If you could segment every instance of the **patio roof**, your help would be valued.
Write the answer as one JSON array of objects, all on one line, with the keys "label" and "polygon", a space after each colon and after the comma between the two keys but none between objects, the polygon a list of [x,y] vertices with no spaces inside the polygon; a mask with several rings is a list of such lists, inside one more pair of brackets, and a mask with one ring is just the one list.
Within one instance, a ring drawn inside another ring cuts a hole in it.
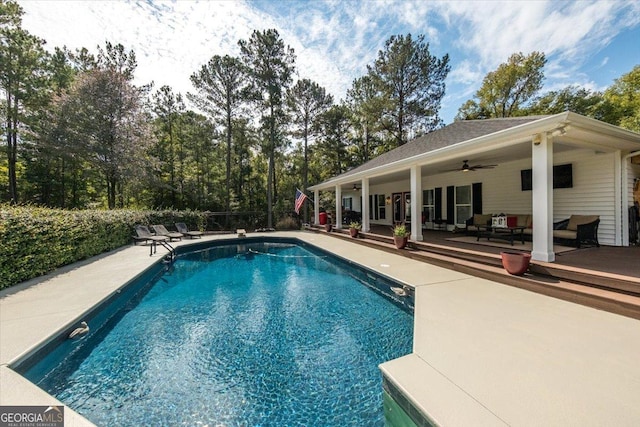
[{"label": "patio roof", "polygon": [[[458,161],[463,157],[516,145],[531,140],[537,134],[557,131],[556,141],[568,147],[573,146],[588,147],[603,151],[620,150],[630,152],[640,149],[640,135],[610,124],[569,112],[554,115],[517,117],[477,120],[458,121],[415,139],[406,144],[379,156],[353,169],[319,184],[309,187],[310,190],[321,190],[367,178],[385,175],[407,169],[414,164],[438,163],[453,160]],[[530,155],[530,148],[523,147],[520,154]],[[516,155],[516,151],[501,150],[503,154]]]}]

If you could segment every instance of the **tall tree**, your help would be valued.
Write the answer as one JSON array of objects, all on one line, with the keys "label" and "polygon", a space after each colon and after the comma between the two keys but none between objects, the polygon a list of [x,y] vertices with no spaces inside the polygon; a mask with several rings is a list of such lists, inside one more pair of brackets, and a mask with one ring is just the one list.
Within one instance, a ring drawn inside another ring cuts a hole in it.
[{"label": "tall tree", "polygon": [[17,203],[19,199],[18,192],[17,172],[18,154],[18,143],[21,139],[20,133],[24,131],[28,121],[29,114],[48,94],[46,90],[46,77],[47,73],[46,62],[47,56],[43,48],[44,41],[32,35],[21,28],[22,9],[15,1],[1,1],[0,6],[0,90],[4,93],[3,112],[3,130],[6,136],[6,149],[8,168],[8,197],[11,203]]},{"label": "tall tree", "polygon": [[598,92],[593,92],[585,88],[571,85],[556,91],[551,91],[534,99],[532,103],[527,107],[522,109],[527,115],[542,114],[556,114],[567,111],[571,111],[586,116],[598,118],[600,119],[598,111],[600,105],[603,101],[602,93]]},{"label": "tall tree", "polygon": [[[303,191],[306,191],[309,181],[309,163],[308,159],[309,143],[309,139],[314,137],[317,131],[316,123],[319,116],[327,110],[333,104],[333,98],[324,88],[308,79],[303,79],[298,81],[287,93],[287,102],[289,109],[293,116],[293,136],[302,139],[303,143],[303,164],[302,168],[303,182]],[[304,203],[303,222],[308,222],[309,215],[308,210],[308,204]]]},{"label": "tall tree", "polygon": [[251,210],[249,204],[251,201],[248,192],[250,188],[250,178],[254,167],[252,164],[254,148],[258,145],[255,131],[247,117],[235,121],[233,126],[234,132],[234,144],[233,163],[238,166],[235,171],[235,175],[232,179],[233,187],[236,198],[237,205],[240,210]]},{"label": "tall tree", "polygon": [[502,64],[494,71],[488,73],[483,80],[482,85],[475,95],[474,100],[470,100],[461,106],[456,117],[457,120],[509,117],[521,114],[521,109],[541,88],[544,77],[543,68],[546,63],[545,54],[535,51],[526,56],[521,53],[516,53],[510,56],[507,62]]},{"label": "tall tree", "polygon": [[409,34],[405,35],[393,35],[387,40],[383,49],[378,52],[378,57],[373,66],[368,67],[369,75],[386,102],[382,106],[382,116],[388,131],[392,133],[397,146],[407,143],[410,134],[418,135],[434,129],[442,123],[438,115],[441,101],[445,93],[445,80],[450,70],[448,54],[439,59],[429,52],[429,45],[422,34],[415,39]]},{"label": "tall tree", "polygon": [[110,209],[125,205],[124,185],[135,176],[147,171],[147,147],[153,141],[149,126],[150,118],[144,109],[145,89],[135,87],[131,82],[135,65],[135,56],[133,52],[125,52],[121,45],[114,46],[107,44],[106,50],[100,50],[98,57],[98,68],[80,74],[68,93],[61,98],[60,102],[68,113],[68,118],[73,127],[75,148],[89,163],[102,173],[107,191],[107,204]]},{"label": "tall tree", "polygon": [[27,198],[49,206],[82,208],[81,200],[86,189],[82,164],[69,145],[69,125],[63,110],[57,108],[55,100],[62,96],[72,83],[77,73],[70,61],[70,52],[65,48],[55,48],[54,53],[49,56],[48,67],[49,71],[48,88],[52,95],[35,114],[31,127],[31,140],[29,144],[25,144],[25,177],[30,181],[24,192]]},{"label": "tall tree", "polygon": [[351,113],[348,107],[343,104],[339,104],[332,107],[320,117],[320,124],[322,137],[318,145],[317,153],[317,158],[322,160],[323,167],[327,175],[322,178],[327,179],[331,176],[339,175],[347,170],[352,164],[347,153],[347,149],[350,142],[350,137],[349,133],[350,127]]},{"label": "tall tree", "polygon": [[347,102],[353,114],[352,119],[354,130],[356,137],[360,144],[359,150],[359,163],[364,163],[368,161],[377,154],[378,145],[380,145],[380,138],[376,136],[382,129],[380,117],[384,100],[379,96],[375,86],[370,75],[366,75],[354,80],[351,87],[347,92]]},{"label": "tall tree", "polygon": [[262,123],[266,136],[266,143],[264,149],[268,158],[267,195],[267,227],[273,228],[273,201],[275,190],[275,155],[278,148],[278,143],[284,141],[282,134],[282,128],[285,122],[284,97],[285,92],[291,83],[294,70],[295,57],[293,49],[285,45],[278,32],[274,29],[260,31],[254,31],[249,40],[239,40],[242,59],[247,68],[258,104],[263,112]]},{"label": "tall tree", "polygon": [[603,120],[636,132],[640,132],[640,65],[636,65],[632,70],[614,81],[612,85],[604,91],[603,97],[607,105]]},{"label": "tall tree", "polygon": [[234,119],[239,119],[239,114],[246,97],[246,74],[242,62],[237,58],[227,55],[223,56],[215,55],[197,72],[191,75],[191,81],[198,93],[187,95],[193,102],[215,120],[219,120],[225,128],[226,146],[226,171],[225,200],[226,224],[229,225],[229,214],[231,207],[231,168],[233,127]]},{"label": "tall tree", "polygon": [[[185,106],[181,94],[174,94],[171,88],[167,85],[163,86],[153,94],[152,108],[154,113],[157,118],[157,141],[158,147],[156,154],[161,163],[159,167],[167,169],[169,180],[168,184],[171,194],[171,207],[184,208],[184,175],[183,164],[184,155],[179,155],[182,151],[182,141],[179,134],[180,115],[185,111]],[[176,177],[176,170],[180,176]],[[176,197],[180,194],[180,200]]]}]

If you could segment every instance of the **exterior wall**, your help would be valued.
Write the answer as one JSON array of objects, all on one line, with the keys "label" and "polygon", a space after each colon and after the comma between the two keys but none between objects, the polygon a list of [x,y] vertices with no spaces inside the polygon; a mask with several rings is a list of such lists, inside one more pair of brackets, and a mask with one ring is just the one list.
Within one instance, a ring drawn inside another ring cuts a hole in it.
[{"label": "exterior wall", "polygon": [[[386,183],[379,185],[370,185],[370,195],[378,195],[382,194],[386,197],[392,195],[392,193],[405,192],[410,192],[410,182],[408,178],[407,180],[395,181]],[[393,226],[393,214],[391,205],[386,205],[385,219],[381,220],[372,219],[370,224],[385,225]]]},{"label": "exterior wall", "polygon": [[[593,150],[581,149],[554,154],[554,165],[572,163],[573,173],[573,188],[554,189],[554,222],[568,218],[573,214],[600,215],[599,238],[600,244],[615,245],[615,175],[615,153],[596,154]],[[482,182],[483,204],[483,213],[531,214],[532,210],[532,191],[522,191],[520,170],[531,168],[531,159],[522,159],[517,161],[501,163],[495,169],[483,169],[466,173],[458,172],[449,172],[436,175],[423,177],[422,184],[423,190],[441,187],[443,191],[442,198],[442,216],[446,218],[446,187],[469,185]],[[390,195],[395,192],[409,191],[409,179],[370,187],[370,193]],[[631,192],[633,188],[633,180],[640,171],[640,165],[632,165],[629,178]],[[392,224],[391,206],[387,206],[387,218],[383,221],[372,220],[372,224]],[[466,218],[457,218],[456,223],[462,226]],[[418,201],[422,206],[422,199]]]}]

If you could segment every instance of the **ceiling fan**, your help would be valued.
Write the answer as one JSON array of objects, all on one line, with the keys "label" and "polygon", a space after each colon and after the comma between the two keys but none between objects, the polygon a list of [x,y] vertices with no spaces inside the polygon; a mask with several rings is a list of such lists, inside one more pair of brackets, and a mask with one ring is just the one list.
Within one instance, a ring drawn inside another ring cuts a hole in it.
[{"label": "ceiling fan", "polygon": [[476,165],[470,166],[468,162],[468,160],[464,160],[461,168],[457,168],[444,171],[442,172],[460,171],[464,172],[473,171],[480,169],[490,169],[494,168],[499,165],[495,164],[489,165]]}]

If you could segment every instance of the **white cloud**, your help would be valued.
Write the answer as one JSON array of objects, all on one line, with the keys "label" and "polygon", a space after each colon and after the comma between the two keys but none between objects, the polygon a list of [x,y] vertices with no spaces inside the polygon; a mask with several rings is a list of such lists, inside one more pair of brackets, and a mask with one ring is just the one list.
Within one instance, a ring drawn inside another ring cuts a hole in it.
[{"label": "white cloud", "polygon": [[65,45],[72,49],[86,47],[93,51],[107,40],[134,50],[138,58],[136,83],[142,84],[154,80],[157,86],[168,84],[177,92],[192,91],[189,76],[216,54],[239,54],[237,40],[249,38],[253,30],[276,28],[285,42],[296,49],[298,76],[314,80],[323,86],[338,99],[344,96],[353,79],[364,74],[388,38],[394,34],[425,34],[432,54],[450,54],[452,70],[447,81],[447,101],[451,103],[476,91],[483,77],[515,52],[543,51],[550,61],[545,69],[548,80],[591,81],[581,68],[595,53],[601,52],[621,31],[640,25],[640,3],[633,0],[560,2],[554,1],[402,1],[390,0],[368,1],[283,1],[261,2],[220,0],[202,1],[50,1],[30,0],[20,3],[25,10],[24,25],[30,32],[46,39],[50,48]]}]

